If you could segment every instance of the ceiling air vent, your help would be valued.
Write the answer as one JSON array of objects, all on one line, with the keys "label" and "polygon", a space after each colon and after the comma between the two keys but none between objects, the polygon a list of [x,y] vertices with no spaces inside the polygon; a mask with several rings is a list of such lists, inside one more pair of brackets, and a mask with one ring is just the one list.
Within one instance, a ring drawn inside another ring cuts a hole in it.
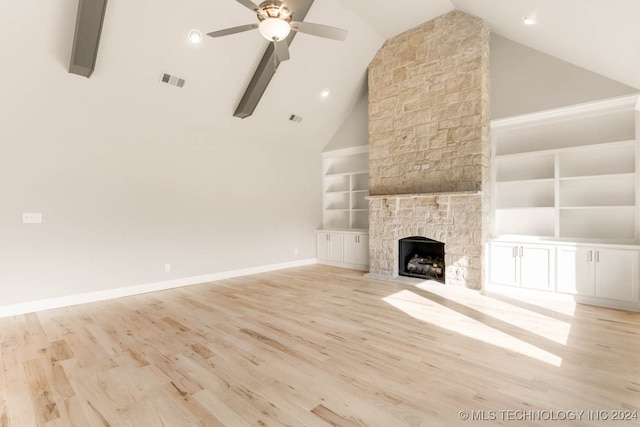
[{"label": "ceiling air vent", "polygon": [[300,122],[304,119],[303,118],[294,114],[292,114],[289,119],[289,120],[294,122],[297,123],[302,123]]},{"label": "ceiling air vent", "polygon": [[185,84],[185,80],[183,79],[163,72],[161,76],[161,82],[165,83],[182,88]]}]

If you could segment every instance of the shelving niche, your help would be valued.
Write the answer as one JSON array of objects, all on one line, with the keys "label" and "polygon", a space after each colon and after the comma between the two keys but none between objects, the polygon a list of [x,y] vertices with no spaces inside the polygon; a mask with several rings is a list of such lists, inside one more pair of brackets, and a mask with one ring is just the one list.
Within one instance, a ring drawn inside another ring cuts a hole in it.
[{"label": "shelving niche", "polygon": [[368,146],[360,146],[341,150],[337,150],[323,153],[323,179],[324,183],[323,200],[323,229],[349,230],[368,230],[368,202],[367,198],[369,185]]},{"label": "shelving niche", "polygon": [[494,172],[494,202],[493,233],[495,237],[507,235],[533,236],[553,239],[634,244],[638,242],[638,113],[635,108],[639,97],[635,95],[494,121],[492,125]]}]

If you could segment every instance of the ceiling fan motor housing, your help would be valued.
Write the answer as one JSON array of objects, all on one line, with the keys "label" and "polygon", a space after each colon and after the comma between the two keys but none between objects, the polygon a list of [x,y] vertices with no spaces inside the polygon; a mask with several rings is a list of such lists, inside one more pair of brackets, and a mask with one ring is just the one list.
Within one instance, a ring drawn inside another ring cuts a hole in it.
[{"label": "ceiling fan motor housing", "polygon": [[260,3],[259,8],[260,9],[257,15],[259,20],[263,21],[270,18],[274,18],[283,20],[287,22],[291,21],[292,17],[292,12],[285,6],[284,6],[282,1],[278,0],[268,0]]}]

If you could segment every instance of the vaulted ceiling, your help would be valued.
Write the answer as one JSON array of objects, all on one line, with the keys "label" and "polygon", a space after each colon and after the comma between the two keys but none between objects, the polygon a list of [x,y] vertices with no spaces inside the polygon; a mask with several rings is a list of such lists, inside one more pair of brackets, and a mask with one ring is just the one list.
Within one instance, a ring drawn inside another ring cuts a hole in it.
[{"label": "vaulted ceiling", "polygon": [[[299,34],[290,47],[291,59],[280,66],[252,117],[241,120],[232,115],[267,45],[266,41],[255,31],[214,39],[206,37],[201,44],[191,44],[185,36],[193,27],[205,32],[255,22],[255,15],[234,0],[193,0],[186,2],[163,0],[109,0],[94,74],[88,79],[68,73],[78,0],[14,0],[0,3],[0,49],[4,62],[0,83],[5,119],[23,119],[27,114],[47,122],[62,114],[78,114],[78,120],[102,122],[134,122],[140,125],[177,124],[205,127],[222,140],[244,137],[321,148],[331,137],[366,89],[366,67],[385,39],[451,10],[458,9],[484,19],[497,34],[634,87],[640,88],[640,24],[640,1],[634,0],[386,0],[315,0],[305,20],[349,30],[347,41],[341,42]],[[160,83],[162,71],[187,80],[183,89]],[[523,15],[536,17],[538,24],[529,28],[522,24]],[[331,88],[331,96],[325,100],[319,96],[323,88]],[[302,124],[288,121],[291,114],[302,116]]]}]

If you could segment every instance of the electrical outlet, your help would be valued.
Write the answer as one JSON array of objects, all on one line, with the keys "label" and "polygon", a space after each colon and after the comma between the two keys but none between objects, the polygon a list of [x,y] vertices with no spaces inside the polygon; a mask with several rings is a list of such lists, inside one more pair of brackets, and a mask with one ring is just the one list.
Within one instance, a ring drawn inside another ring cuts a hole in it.
[{"label": "electrical outlet", "polygon": [[165,272],[170,272],[171,270],[171,265],[169,264],[165,264],[164,268]]},{"label": "electrical outlet", "polygon": [[429,164],[424,164],[421,166],[423,170],[429,169]]},{"label": "electrical outlet", "polygon": [[299,251],[298,248],[294,248],[293,253],[294,251],[294,255],[298,255]]},{"label": "electrical outlet", "polygon": [[413,165],[413,170],[416,171],[420,170],[421,168],[421,166],[419,165],[415,165],[414,167]]},{"label": "electrical outlet", "polygon": [[22,223],[27,224],[42,223],[42,213],[23,213],[22,216]]}]

